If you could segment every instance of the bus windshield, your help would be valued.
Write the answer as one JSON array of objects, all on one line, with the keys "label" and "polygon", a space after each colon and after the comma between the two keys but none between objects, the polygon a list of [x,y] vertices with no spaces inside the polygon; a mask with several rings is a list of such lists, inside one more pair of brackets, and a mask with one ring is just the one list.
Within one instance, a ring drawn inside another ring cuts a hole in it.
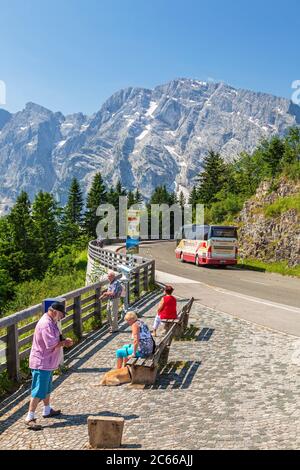
[{"label": "bus windshield", "polygon": [[221,238],[233,238],[237,239],[237,231],[236,227],[216,227],[212,226],[210,232],[210,238],[214,237]]}]

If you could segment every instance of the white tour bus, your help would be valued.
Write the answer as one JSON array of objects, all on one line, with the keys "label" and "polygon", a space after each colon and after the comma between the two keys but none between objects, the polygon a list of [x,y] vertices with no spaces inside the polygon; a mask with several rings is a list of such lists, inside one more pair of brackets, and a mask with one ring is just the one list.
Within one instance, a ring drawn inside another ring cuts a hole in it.
[{"label": "white tour bus", "polygon": [[176,257],[183,262],[192,262],[199,266],[202,265],[213,265],[220,266],[233,265],[237,264],[238,245],[237,244],[237,228],[233,226],[207,225],[184,225],[177,236],[177,246],[175,250]]}]

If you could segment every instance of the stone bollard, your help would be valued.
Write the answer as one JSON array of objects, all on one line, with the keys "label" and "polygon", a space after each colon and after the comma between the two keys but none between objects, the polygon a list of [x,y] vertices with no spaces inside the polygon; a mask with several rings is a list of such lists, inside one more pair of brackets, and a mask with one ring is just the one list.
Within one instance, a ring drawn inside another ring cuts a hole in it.
[{"label": "stone bollard", "polygon": [[88,423],[89,443],[92,448],[117,448],[121,446],[122,436],[124,425],[124,418],[118,417],[96,416],[89,416],[88,419]]}]

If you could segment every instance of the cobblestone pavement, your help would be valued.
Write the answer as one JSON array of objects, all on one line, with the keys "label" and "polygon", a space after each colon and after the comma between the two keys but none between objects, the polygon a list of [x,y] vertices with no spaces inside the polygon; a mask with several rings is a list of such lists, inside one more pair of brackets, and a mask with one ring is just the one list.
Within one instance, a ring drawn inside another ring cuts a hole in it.
[{"label": "cobblestone pavement", "polygon": [[[19,394],[19,401],[6,401],[2,406],[0,449],[83,449],[88,446],[87,417],[91,415],[121,416],[125,418],[123,448],[178,449],[300,449],[300,381],[299,376],[300,354],[300,343],[299,339],[265,329],[195,303],[191,312],[190,325],[184,340],[173,342],[168,364],[161,372],[154,387],[134,388],[127,385],[116,387],[99,387],[100,377],[115,364],[114,351],[123,344],[130,342],[130,331],[123,326],[120,334],[112,336],[95,333],[74,352],[69,371],[56,379],[52,402],[55,408],[61,408],[63,413],[59,419],[41,420],[45,428],[38,433],[26,429],[23,423],[28,404],[28,389]],[[146,315],[147,322],[152,322],[156,311],[152,308]]]}]

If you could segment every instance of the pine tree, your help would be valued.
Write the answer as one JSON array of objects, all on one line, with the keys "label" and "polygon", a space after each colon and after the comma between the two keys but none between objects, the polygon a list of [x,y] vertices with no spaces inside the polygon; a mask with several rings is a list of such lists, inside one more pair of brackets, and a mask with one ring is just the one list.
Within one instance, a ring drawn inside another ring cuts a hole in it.
[{"label": "pine tree", "polygon": [[69,190],[67,203],[65,207],[64,213],[64,217],[67,222],[72,224],[76,224],[80,227],[82,222],[83,198],[82,193],[78,180],[75,178],[73,178]]},{"label": "pine tree", "polygon": [[177,196],[176,192],[172,192],[169,194],[169,198],[168,203],[171,207],[174,204],[178,204],[179,201]]},{"label": "pine tree", "polygon": [[9,300],[13,297],[14,291],[14,284],[9,274],[6,270],[0,268],[0,317],[3,312],[2,310],[8,300]]},{"label": "pine tree", "polygon": [[134,194],[134,198],[135,204],[138,204],[143,203],[143,199],[142,195],[139,190],[138,188],[137,188]]},{"label": "pine tree", "polygon": [[179,198],[179,204],[181,207],[182,209],[185,205],[186,201],[184,196],[183,191],[180,191]]},{"label": "pine tree", "polygon": [[168,192],[165,185],[156,187],[151,196],[150,200],[150,204],[170,204],[171,200],[171,196]]},{"label": "pine tree", "polygon": [[189,196],[188,203],[188,204],[192,204],[190,205],[195,206],[197,204],[198,196],[196,186],[193,186],[192,190]]},{"label": "pine tree", "polygon": [[9,217],[5,216],[0,218],[0,315],[3,313],[2,310],[8,300],[12,299],[14,292],[14,283],[12,279],[12,275],[14,274],[14,257],[12,251],[12,228],[8,222],[8,218]]},{"label": "pine tree", "polygon": [[127,195],[127,202],[128,208],[129,208],[135,204],[136,203],[134,194],[130,189]]},{"label": "pine tree", "polygon": [[266,167],[266,176],[274,177],[279,173],[282,161],[284,157],[285,153],[285,146],[283,141],[278,136],[274,136],[270,141],[263,142],[260,151],[262,159]]},{"label": "pine tree", "polygon": [[38,246],[33,237],[33,221],[31,215],[31,203],[30,203],[27,192],[22,191],[18,197],[15,204],[7,218],[8,223],[11,231],[11,262],[10,271],[12,279],[17,282],[28,279],[31,277],[39,276],[40,273],[38,251]]},{"label": "pine tree", "polygon": [[63,212],[62,218],[60,226],[60,245],[69,245],[75,243],[79,238],[82,232],[81,228],[82,224],[82,220],[83,200],[82,194],[79,183],[76,178],[73,178],[68,194],[68,200]]},{"label": "pine tree", "polygon": [[102,204],[106,203],[107,199],[106,187],[104,183],[100,172],[95,174],[92,185],[87,197],[86,210],[84,217],[84,230],[86,234],[90,237],[96,237],[96,228],[99,221],[100,217],[96,215],[97,208]]},{"label": "pine tree", "polygon": [[236,191],[237,194],[241,194],[246,197],[249,197],[255,192],[258,185],[261,180],[258,164],[254,154],[254,156],[244,152],[240,154],[240,157],[234,162],[233,177],[235,181]]},{"label": "pine tree", "polygon": [[127,192],[122,186],[121,180],[118,180],[114,191],[110,191],[108,196],[108,202],[114,206],[116,210],[116,236],[119,237],[119,197],[122,196],[126,196]]},{"label": "pine tree", "polygon": [[198,198],[200,203],[204,204],[209,205],[217,200],[216,196],[218,192],[222,190],[226,182],[226,165],[223,160],[221,156],[213,151],[209,151],[208,155],[204,158],[203,165],[203,172],[198,175],[198,179],[199,185],[197,189]]},{"label": "pine tree", "polygon": [[111,187],[108,193],[107,194],[107,202],[115,207],[116,211],[118,211],[119,207],[119,197],[122,196],[126,196],[127,192],[122,186],[121,182],[119,179],[115,187]]},{"label": "pine tree", "polygon": [[117,205],[117,199],[118,197],[116,193],[114,188],[112,187],[110,187],[109,191],[107,193],[107,202],[108,204],[112,204],[115,208]]},{"label": "pine tree", "polygon": [[122,186],[121,180],[119,179],[116,185],[116,186],[115,190],[118,195],[120,196],[124,196],[128,193],[127,192]]},{"label": "pine tree", "polygon": [[290,128],[288,134],[284,140],[284,154],[282,164],[282,168],[286,165],[298,164],[297,166],[299,165],[300,161],[300,129],[298,128]]},{"label": "pine tree", "polygon": [[49,255],[57,249],[58,243],[59,230],[57,216],[58,216],[57,205],[52,195],[46,192],[40,191],[36,196],[32,206],[33,234],[34,238],[38,245],[38,250],[40,258],[40,268],[42,272],[45,272],[49,264]]}]

